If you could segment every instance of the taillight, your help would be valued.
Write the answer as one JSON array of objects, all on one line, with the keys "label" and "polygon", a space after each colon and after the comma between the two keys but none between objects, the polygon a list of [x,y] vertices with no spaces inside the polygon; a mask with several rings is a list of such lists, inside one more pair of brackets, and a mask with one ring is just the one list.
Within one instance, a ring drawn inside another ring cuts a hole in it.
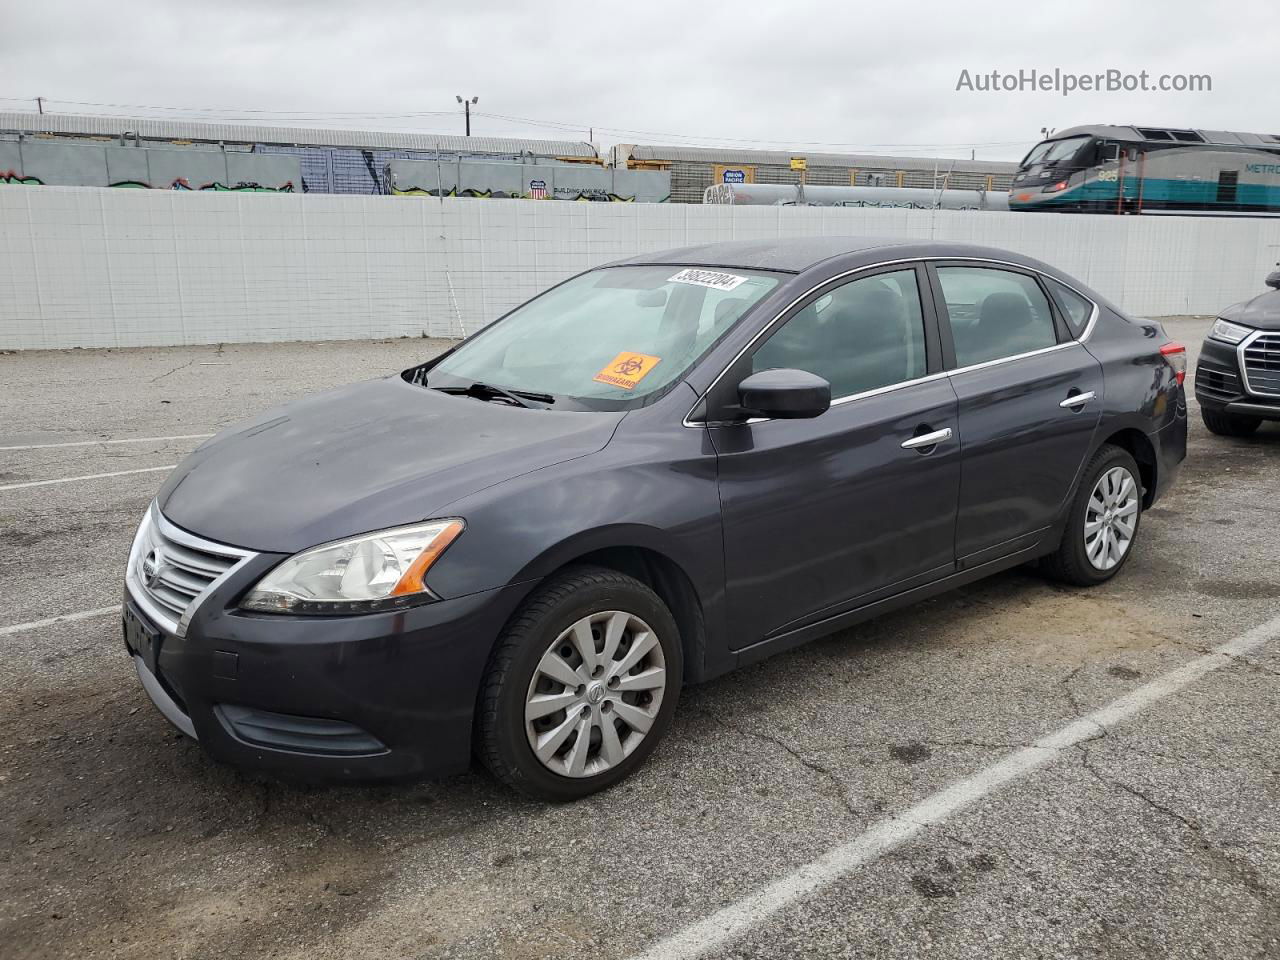
[{"label": "taillight", "polygon": [[1044,188],[1042,192],[1059,192],[1066,189],[1068,185],[1068,180],[1063,180]]},{"label": "taillight", "polygon": [[1184,382],[1187,366],[1186,350],[1185,346],[1177,342],[1170,342],[1160,347],[1160,353],[1173,370],[1177,381],[1180,385]]}]

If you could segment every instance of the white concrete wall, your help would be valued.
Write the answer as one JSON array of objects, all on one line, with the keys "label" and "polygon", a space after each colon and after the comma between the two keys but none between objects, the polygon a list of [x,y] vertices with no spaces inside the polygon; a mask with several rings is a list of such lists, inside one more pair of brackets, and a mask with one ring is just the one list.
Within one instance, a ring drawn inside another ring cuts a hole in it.
[{"label": "white concrete wall", "polygon": [[965,240],[1023,252],[1059,266],[1136,315],[1205,314],[1264,290],[1262,280],[1280,257],[1280,221],[827,208],[782,208],[316,195],[247,195],[0,185],[0,349],[58,348],[460,335],[478,328],[558,280],[587,267],[632,254],[706,241],[825,234]]}]

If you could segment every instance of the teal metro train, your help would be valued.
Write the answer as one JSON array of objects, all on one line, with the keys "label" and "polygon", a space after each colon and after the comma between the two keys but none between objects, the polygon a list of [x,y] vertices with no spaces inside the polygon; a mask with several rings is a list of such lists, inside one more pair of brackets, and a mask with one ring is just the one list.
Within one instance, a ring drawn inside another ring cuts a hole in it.
[{"label": "teal metro train", "polygon": [[1021,162],[1010,190],[1010,210],[1131,214],[1239,216],[1280,216],[1280,135],[1189,129],[1095,125],[1069,128],[1037,144]]}]

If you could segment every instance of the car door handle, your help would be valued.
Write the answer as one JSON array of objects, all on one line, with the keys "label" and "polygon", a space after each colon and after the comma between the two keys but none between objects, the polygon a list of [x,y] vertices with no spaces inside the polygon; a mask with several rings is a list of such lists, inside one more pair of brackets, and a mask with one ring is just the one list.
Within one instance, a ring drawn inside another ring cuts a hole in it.
[{"label": "car door handle", "polygon": [[943,429],[912,437],[900,444],[903,449],[918,449],[935,446],[940,443],[950,439],[953,435],[952,428],[943,428]]},{"label": "car door handle", "polygon": [[1058,404],[1063,408],[1072,409],[1078,408],[1095,398],[1096,394],[1093,390],[1074,394],[1069,396]]}]

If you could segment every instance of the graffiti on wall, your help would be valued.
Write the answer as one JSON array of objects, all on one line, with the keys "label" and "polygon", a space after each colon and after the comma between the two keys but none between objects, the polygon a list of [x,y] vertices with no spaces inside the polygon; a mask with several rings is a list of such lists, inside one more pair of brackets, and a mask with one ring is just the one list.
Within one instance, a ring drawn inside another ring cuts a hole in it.
[{"label": "graffiti on wall", "polygon": [[485,198],[489,199],[493,198],[500,199],[522,198],[522,194],[498,190],[482,190],[467,188],[460,191],[455,188],[444,190],[413,187],[404,189],[393,187],[391,193],[397,196]]},{"label": "graffiti on wall", "polygon": [[663,171],[634,171],[583,164],[556,163],[536,164],[479,160],[462,160],[448,164],[406,159],[393,159],[385,166],[391,194],[399,196],[553,200],[602,203],[667,202],[670,194],[670,173]]},{"label": "graffiti on wall", "polygon": [[114,188],[143,189],[164,189],[182,191],[247,192],[290,193],[296,192],[293,183],[288,181],[277,187],[273,187],[250,181],[243,181],[230,185],[215,181],[198,186],[192,186],[186,178],[177,178],[167,185],[158,187],[151,184],[136,180],[129,180],[110,183],[108,186]]},{"label": "graffiti on wall", "polygon": [[[292,181],[287,181],[279,186],[270,186],[252,181],[241,181],[231,184],[215,181],[193,186],[186,178],[176,178],[168,184],[158,187],[140,180],[125,180],[107,184],[111,188],[138,189],[163,189],[183,191],[241,192],[260,193],[295,193],[295,187]],[[45,185],[42,179],[32,176],[24,176],[13,170],[0,172],[0,184],[25,185]]]},{"label": "graffiti on wall", "polygon": [[0,183],[8,184],[31,185],[43,185],[42,181],[35,177],[26,177],[19,174],[13,170],[8,170],[0,174]]},{"label": "graffiti on wall", "polygon": [[472,188],[465,188],[459,191],[455,188],[445,189],[412,187],[408,188],[400,188],[392,187],[392,194],[398,196],[483,198],[488,199],[549,199],[597,202],[618,202],[627,203],[636,201],[636,196],[629,197],[606,191],[589,189],[579,191],[557,188],[553,197],[544,190],[533,189],[528,193],[511,192],[500,190],[483,190]]},{"label": "graffiti on wall", "polygon": [[0,141],[0,183],[31,185],[254,193],[294,193],[302,181],[299,162],[296,157],[221,150],[173,149],[43,141]]},{"label": "graffiti on wall", "polygon": [[563,188],[556,188],[553,192],[553,198],[559,200],[606,202],[635,202],[636,196],[621,196],[615,193],[597,189],[588,189],[575,192],[571,189]]}]

